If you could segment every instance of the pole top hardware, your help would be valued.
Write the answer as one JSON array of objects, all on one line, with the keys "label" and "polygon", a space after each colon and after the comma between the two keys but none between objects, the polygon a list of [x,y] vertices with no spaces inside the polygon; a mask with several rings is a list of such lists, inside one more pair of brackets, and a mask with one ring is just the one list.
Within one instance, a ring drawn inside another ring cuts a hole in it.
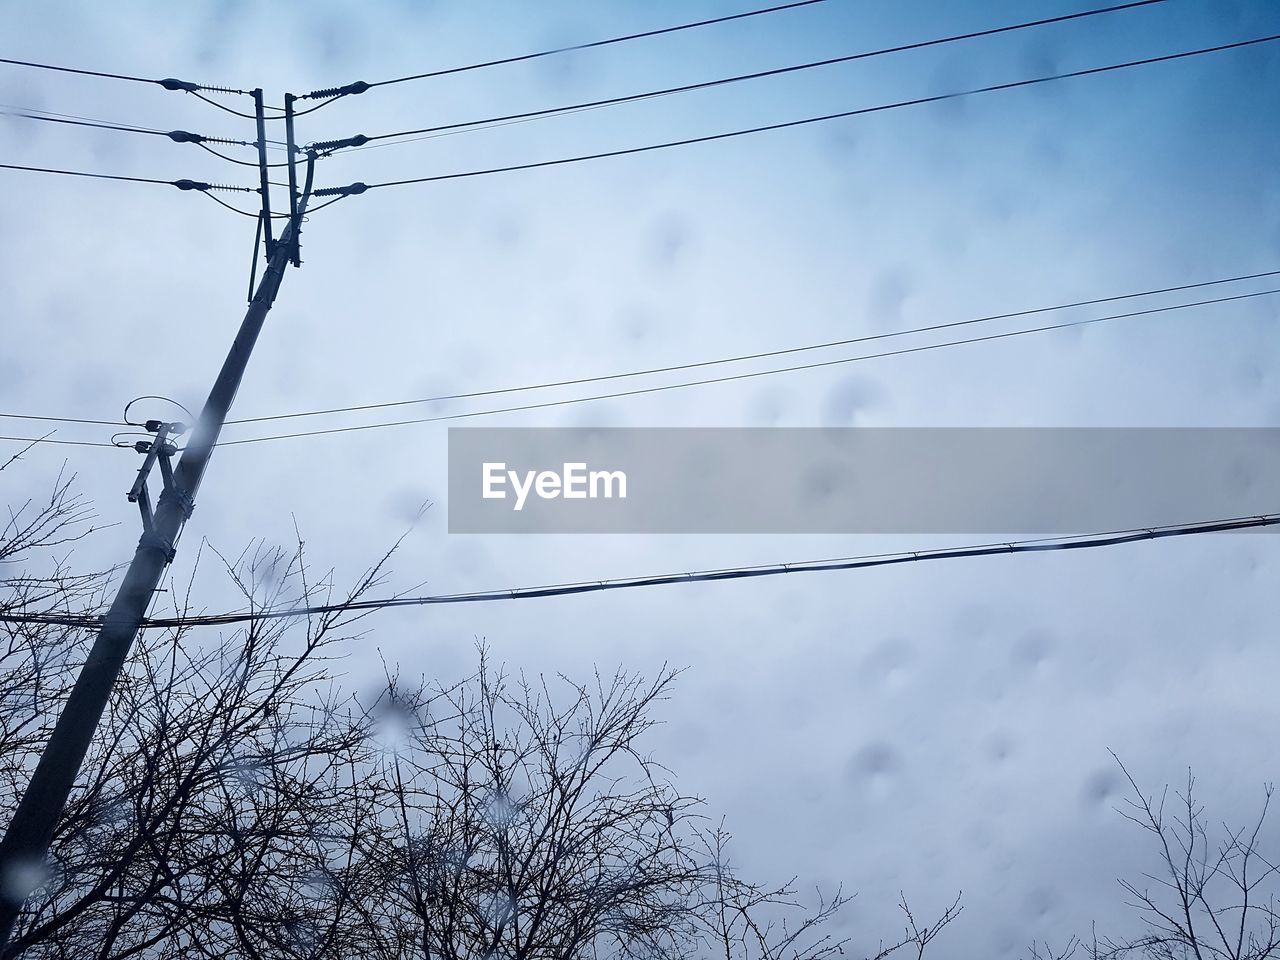
[{"label": "pole top hardware", "polygon": [[[150,454],[154,449],[160,456],[170,457],[178,452],[176,445],[168,441],[150,442],[152,441],[139,440],[134,443],[133,449],[140,454]],[[131,501],[137,498],[131,494],[130,499]]]},{"label": "pole top hardware", "polygon": [[[155,441],[141,440],[135,442],[134,450],[146,456],[127,495],[128,500],[139,505],[145,538],[154,535],[154,516],[148,486],[148,478],[153,465],[159,463],[163,484],[163,494],[177,497],[186,514],[190,514],[189,499],[175,484],[171,459],[179,450],[169,438],[183,434],[187,428],[185,424],[164,422],[159,420],[149,420],[144,423],[145,431],[156,434]],[[171,552],[173,545],[167,545],[165,549]]]},{"label": "pole top hardware", "polygon": [[316,142],[311,145],[310,149],[320,153],[330,152],[349,147],[358,147],[368,143],[370,138],[362,134],[359,134],[349,138]]},{"label": "pole top hardware", "polygon": [[325,88],[313,91],[298,99],[323,99],[342,96],[362,94],[371,88],[371,84],[364,81],[356,81],[339,87]]},{"label": "pole top hardware", "polygon": [[362,182],[357,182],[346,186],[323,188],[314,191],[314,195],[318,197],[329,196],[349,196],[362,194],[368,190],[369,186]]},{"label": "pole top hardware", "polygon": [[172,422],[168,423],[163,421],[153,419],[145,421],[144,428],[147,432],[154,433],[158,433],[162,428],[166,430],[167,435],[174,436],[178,436],[186,432],[187,428],[186,425],[180,422]]}]

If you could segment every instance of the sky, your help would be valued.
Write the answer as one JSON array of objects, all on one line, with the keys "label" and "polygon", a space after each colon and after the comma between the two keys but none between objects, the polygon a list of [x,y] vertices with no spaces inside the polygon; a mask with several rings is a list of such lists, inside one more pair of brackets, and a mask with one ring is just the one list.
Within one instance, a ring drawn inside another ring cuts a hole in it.
[{"label": "sky", "polygon": [[[711,143],[551,168],[373,190],[316,213],[303,227],[302,268],[287,274],[235,404],[242,417],[507,387],[762,351],[1280,268],[1280,57],[1274,44]],[[1268,535],[1220,535],[1058,555],[1009,557],[564,598],[380,612],[345,664],[353,690],[376,682],[382,656],[429,677],[461,677],[482,638],[513,670],[580,675],[595,665],[654,673],[665,663],[687,668],[650,744],[687,789],[728,819],[739,863],[752,874],[858,891],[845,928],[865,943],[894,932],[899,889],[927,914],[964,891],[966,910],[937,955],[1012,957],[1030,940],[1127,927],[1116,878],[1150,870],[1152,852],[1114,810],[1125,792],[1112,750],[1146,787],[1182,782],[1190,765],[1213,817],[1238,821],[1255,811],[1280,757],[1275,740],[1279,545]],[[493,426],[1280,426],[1277,299],[1259,299],[761,379],[460,421]],[[156,393],[198,409],[244,311],[254,225],[198,195],[159,185],[85,180],[0,170],[1,412],[114,419],[131,397]],[[347,583],[406,530],[386,591],[458,592],[972,543],[958,536],[466,536],[447,533],[447,422],[224,447],[215,454],[173,572],[186,579],[200,541],[233,556],[252,540],[289,545],[297,526],[315,565]],[[284,93],[403,76],[732,13],[753,5],[717,2],[74,3],[54,2],[9,9],[0,56],[114,72]],[[600,110],[337,155],[317,165],[320,186],[431,176],[674,140],[1280,33],[1280,6],[1269,0],[1170,0],[1146,8]],[[425,127],[655,89],[1088,9],[1080,3],[831,0],[796,10],[523,63],[372,89],[298,121],[307,141]],[[250,185],[256,174],[167,139],[0,117],[0,163]],[[0,66],[0,104],[252,141],[252,123],[160,87]],[[111,526],[78,550],[86,567],[128,557],[139,533],[136,509],[124,499],[138,459],[126,450],[44,445],[0,477],[8,504],[42,491],[65,466]],[[501,398],[227,428],[226,439],[506,406]],[[238,605],[214,563],[196,573],[199,603],[212,612]],[[107,440],[111,428],[66,424],[55,439]],[[41,436],[41,423],[6,420],[5,435]]]}]

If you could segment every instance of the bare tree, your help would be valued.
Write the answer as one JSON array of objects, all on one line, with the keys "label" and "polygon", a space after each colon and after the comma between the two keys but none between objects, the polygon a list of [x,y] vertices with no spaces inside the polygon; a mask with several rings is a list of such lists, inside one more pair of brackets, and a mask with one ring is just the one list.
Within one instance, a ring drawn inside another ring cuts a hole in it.
[{"label": "bare tree", "polygon": [[366,863],[382,874],[378,924],[417,957],[571,957],[610,946],[643,955],[667,955],[691,933],[687,904],[704,878],[705,868],[692,857],[683,828],[699,802],[679,794],[637,743],[653,722],[649,707],[666,696],[675,674],[666,671],[652,684],[620,673],[581,685],[559,677],[555,694],[545,679],[513,681],[491,665],[483,648],[478,672],[468,682],[445,688],[415,687],[407,694],[399,678],[392,675],[379,709],[384,752],[378,785],[387,824],[367,850]]},{"label": "bare tree", "polygon": [[1223,960],[1264,960],[1280,956],[1280,917],[1275,898],[1280,886],[1276,857],[1260,847],[1273,789],[1269,783],[1264,789],[1264,799],[1255,821],[1241,828],[1223,825],[1215,839],[1195,797],[1193,775],[1188,771],[1185,787],[1170,799],[1167,786],[1158,797],[1144,793],[1126,767],[1117,759],[1134,793],[1121,813],[1152,836],[1159,852],[1159,871],[1145,874],[1139,883],[1122,880],[1121,885],[1148,930],[1132,940],[1106,942],[1104,956],[1138,955],[1165,960],[1188,958]]},{"label": "bare tree", "polygon": [[[404,686],[399,676],[389,675],[385,696],[374,710],[382,716],[384,760],[375,786],[384,799],[381,829],[361,847],[374,878],[360,878],[359,889],[383,891],[370,900],[375,929],[389,940],[386,956],[469,958],[675,957],[722,956],[729,960],[820,960],[843,952],[850,941],[833,937],[825,927],[849,899],[839,891],[807,908],[795,899],[793,885],[761,886],[740,878],[729,862],[727,831],[706,827],[700,799],[680,793],[667,770],[640,748],[654,722],[653,707],[667,698],[678,673],[664,669],[653,682],[621,672],[580,683],[565,677],[510,677],[492,666],[483,646],[476,675],[453,687]],[[957,902],[930,928],[915,926],[897,943],[876,949],[879,958],[911,943],[917,955],[959,912]]]},{"label": "bare tree", "polygon": [[713,882],[704,893],[705,899],[697,914],[705,928],[705,938],[716,954],[730,960],[757,958],[763,960],[823,960],[834,955],[843,955],[848,938],[836,938],[824,928],[850,900],[840,889],[829,896],[815,890],[817,905],[807,911],[799,901],[792,881],[777,888],[768,888],[744,882],[732,868],[728,849],[731,839],[722,822],[712,830],[702,832],[701,839],[714,871]]},{"label": "bare tree", "polygon": [[1120,885],[1143,931],[1132,937],[1093,937],[1089,943],[1074,937],[1056,951],[1046,944],[1030,946],[1029,960],[1067,960],[1074,957],[1102,960],[1141,957],[1151,960],[1272,960],[1280,957],[1280,915],[1275,898],[1280,891],[1280,860],[1262,844],[1273,787],[1265,784],[1259,814],[1245,827],[1211,826],[1195,796],[1195,778],[1189,770],[1184,787],[1171,795],[1167,786],[1156,795],[1144,792],[1126,766],[1115,757],[1133,793],[1118,812],[1149,835],[1155,847],[1158,866],[1135,881],[1121,878]]},{"label": "bare tree", "polygon": [[[99,606],[110,576],[104,573],[76,573],[68,561],[75,543],[93,532],[93,511],[74,491],[74,477],[60,472],[45,499],[27,498],[9,507],[7,517],[0,525],[0,614],[36,614],[66,608],[92,610]],[[80,627],[5,621],[0,624],[0,816],[7,820],[16,805],[19,790],[42,748],[74,678],[72,670],[82,655],[86,634]],[[0,883],[23,888],[37,879],[33,871],[19,871],[17,875],[0,877]],[[0,475],[13,466],[21,457],[22,451],[0,464]]]},{"label": "bare tree", "polygon": [[918,922],[904,895],[900,893],[899,906],[905,916],[906,924],[902,938],[896,945],[883,950],[877,956],[877,960],[901,949],[905,949],[908,955],[919,959],[924,957],[927,948],[942,932],[951,923],[958,918],[963,909],[960,895],[950,904],[933,924],[922,924]]},{"label": "bare tree", "polygon": [[[776,888],[745,882],[730,867],[727,849],[730,838],[722,824],[702,836],[716,870],[715,882],[697,915],[707,930],[706,939],[716,956],[732,960],[826,960],[853,950],[850,937],[838,938],[828,930],[828,925],[852,899],[839,888],[828,896],[817,890],[814,895],[815,903],[807,907],[798,900],[794,880]],[[880,941],[868,960],[883,960],[892,954],[921,959],[930,943],[962,913],[959,895],[932,924],[920,924],[903,894],[899,893],[899,907],[906,922],[902,934],[890,942]]]},{"label": "bare tree", "polygon": [[[100,605],[107,575],[73,573],[67,555],[74,544],[94,531],[92,509],[73,491],[74,476],[59,474],[48,497],[40,502],[29,498],[9,509],[7,518],[0,525],[0,613],[37,613],[55,609],[92,609]],[[84,638],[81,628],[7,622],[0,624],[3,640],[0,644],[0,778],[14,777],[42,745],[58,705],[69,689],[69,666]],[[17,455],[0,465],[0,474],[18,460]],[[9,812],[4,799],[0,803],[0,812]]]},{"label": "bare tree", "polygon": [[[283,620],[261,620],[205,646],[188,630],[143,635],[113,696],[97,740],[51,846],[51,873],[38,885],[10,951],[13,955],[122,957],[135,956],[348,956],[351,942],[339,943],[340,923],[308,889],[326,865],[335,834],[357,826],[362,793],[356,786],[368,751],[366,721],[358,707],[330,686],[327,664],[351,620],[336,613],[295,625]],[[232,567],[234,578],[257,603],[291,602],[318,592],[305,582],[302,555],[257,549]],[[365,590],[378,580],[374,575],[359,584]]]},{"label": "bare tree", "polygon": [[[1028,948],[1027,960],[1072,960],[1078,956],[1090,960],[1095,960],[1102,955],[1096,941],[1090,947],[1086,947],[1081,939],[1073,936],[1069,938],[1062,947],[1056,948],[1052,947],[1048,941],[1034,942]],[[1079,951],[1088,949],[1086,954]]]}]

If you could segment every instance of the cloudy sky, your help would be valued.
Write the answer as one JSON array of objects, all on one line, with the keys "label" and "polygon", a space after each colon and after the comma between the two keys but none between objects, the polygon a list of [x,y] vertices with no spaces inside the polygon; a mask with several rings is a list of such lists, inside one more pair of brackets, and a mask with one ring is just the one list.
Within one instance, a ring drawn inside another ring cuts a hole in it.
[{"label": "cloudy sky", "polygon": [[[714,143],[560,167],[375,190],[318,213],[305,224],[302,269],[289,271],[236,403],[239,417],[501,388],[776,349],[1280,268],[1280,55],[1267,45]],[[1116,876],[1150,869],[1149,851],[1112,810],[1123,793],[1110,748],[1153,788],[1196,770],[1212,814],[1232,820],[1253,811],[1277,769],[1275,676],[1280,548],[1271,537],[1237,534],[1064,555],[1013,557],[577,597],[380,613],[348,662],[352,686],[373,682],[381,654],[427,676],[460,676],[481,637],[515,669],[580,674],[594,664],[654,672],[663,662],[688,667],[652,748],[731,825],[749,871],[859,890],[848,932],[867,939],[893,932],[898,889],[932,910],[963,889],[968,910],[939,955],[1012,957],[1027,940],[1122,925]],[[488,417],[476,423],[516,426],[1280,426],[1280,311],[1267,298],[742,382]],[[5,297],[0,412],[114,419],[130,397],[158,393],[198,408],[243,312],[254,225],[200,196],[165,187],[0,171],[0,289]],[[225,447],[215,455],[174,572],[187,577],[200,539],[233,555],[255,538],[287,545],[297,523],[315,563],[348,581],[433,503],[395,558],[392,588],[441,593],[808,559],[972,541],[946,536],[449,536],[445,422]],[[34,3],[8,9],[1,56],[116,72],[283,93],[419,73],[737,12],[745,3],[431,2],[205,3]],[[1280,6],[1269,0],[1169,0],[1143,9],[672,97],[348,153],[319,164],[320,186],[432,176],[692,137],[1280,33]],[[298,121],[306,141],[426,127],[690,83],[1086,9],[1085,3],[829,0],[798,10],[534,61],[374,89]],[[255,174],[166,139],[0,117],[0,163],[250,184]],[[0,104],[251,141],[252,123],[159,87],[0,66]],[[85,565],[118,561],[132,551],[139,521],[125,498],[137,456],[106,448],[44,445],[0,478],[7,503],[44,488],[65,463],[112,527],[80,551]],[[501,397],[228,428],[227,439],[507,406]],[[208,610],[235,605],[222,577],[207,567],[196,580]],[[107,440],[110,428],[62,425],[55,439]],[[8,419],[3,434],[35,437],[50,425]],[[582,396],[571,387],[529,399]]]}]

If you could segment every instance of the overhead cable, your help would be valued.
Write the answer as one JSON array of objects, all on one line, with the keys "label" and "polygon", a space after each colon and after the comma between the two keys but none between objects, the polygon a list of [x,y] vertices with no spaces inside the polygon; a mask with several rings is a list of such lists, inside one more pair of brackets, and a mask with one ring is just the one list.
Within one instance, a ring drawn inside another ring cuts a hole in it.
[{"label": "overhead cable", "polygon": [[619,379],[626,379],[763,359],[901,337],[1090,306],[1270,277],[1280,276],[1280,270],[1267,271],[1102,297],[915,327],[906,329],[740,355],[613,373],[445,395],[326,408],[252,417],[226,421],[226,426],[373,410],[581,385]]},{"label": "overhead cable", "polygon": [[[260,609],[216,614],[144,619],[142,627],[166,629],[216,625],[220,626],[277,619],[294,619],[308,616],[366,612],[392,608],[547,598],[704,582],[714,582],[824,572],[847,571],[922,562],[1100,548],[1143,542],[1216,533],[1246,532],[1280,525],[1280,513],[1193,523],[1145,527],[1070,537],[1056,537],[986,543],[960,547],[927,549],[829,559],[671,573],[623,579],[607,579],[473,592],[422,596],[404,596],[275,609]],[[63,611],[31,613],[0,612],[0,622],[46,624],[94,628],[101,622],[99,616]]]},{"label": "overhead cable", "polygon": [[46,437],[22,437],[0,436],[0,441],[25,443],[34,445],[39,444],[48,444],[114,448],[114,444],[102,442],[63,440]]},{"label": "overhead cable", "polygon": [[[436,396],[227,420],[227,426],[372,410],[540,390],[660,374],[754,360],[913,335],[990,322],[1269,277],[1280,275],[1280,269],[1065,303],[795,347],[617,373]],[[1246,300],[1280,293],[1279,288],[1123,313],[960,340],[929,344],[899,350],[745,373],[738,375],[703,379],[596,396],[569,398],[550,402],[432,417],[238,440],[221,441],[220,446],[467,418],[573,404],[720,383],[939,349],[1121,319],[1159,314],[1190,308]],[[118,426],[126,421],[0,412],[1,419]],[[254,214],[236,210],[248,217]]]},{"label": "overhead cable", "polygon": [[1126,3],[921,41],[908,43],[836,57],[638,93],[474,120],[458,122],[362,137],[359,146],[375,141],[422,134],[461,130],[473,127],[504,124],[553,116],[696,91],[747,81],[772,77],[937,46],[1077,20],[1167,2],[1169,0],[1136,0]]},{"label": "overhead cable", "polygon": [[73,116],[30,111],[24,108],[0,107],[0,115],[10,116],[38,121],[123,132],[165,137],[177,143],[192,143],[202,146],[207,143],[249,147],[257,145],[246,141],[201,135],[182,130],[165,131],[160,129]]},{"label": "overhead cable", "polygon": [[434,416],[295,432],[234,440],[220,440],[216,446],[230,446],[432,423],[444,422],[623,398],[824,368],[862,361],[914,354],[953,347],[1001,340],[1058,330],[1072,329],[1105,322],[1280,294],[1279,288],[1237,295],[1035,327],[861,355],[715,377],[684,381],[594,395]]},{"label": "overhead cable", "polygon": [[203,192],[214,191],[254,193],[259,191],[255,188],[224,184],[216,184],[188,179],[169,180],[90,172],[12,164],[0,163],[0,169],[97,179],[173,186],[183,191],[194,191]]},{"label": "overhead cable", "polygon": [[1192,57],[1249,47],[1280,40],[1280,34],[1276,34],[1170,54],[945,93],[730,131],[633,147],[541,161],[386,181],[368,184],[362,182],[317,190],[317,196],[358,195],[373,189],[437,182],[559,166],[616,157],[640,154],[675,147],[706,143],[910,107],[938,103],[988,93],[1024,88],[1061,80],[1102,74],[1129,68],[1181,60]]},{"label": "overhead cable", "polygon": [[36,62],[5,58],[0,58],[0,63],[9,65],[109,79],[157,85],[167,90],[187,92],[206,91],[240,95],[247,95],[249,91],[220,86],[205,85],[173,78],[158,79]]},{"label": "overhead cable", "polygon": [[298,99],[317,99],[362,93],[372,88],[449,75],[497,66],[529,61],[559,54],[602,47],[636,40],[787,11],[820,3],[827,0],[796,0],[796,1],[744,12],[578,44],[548,49],[532,53],[481,62],[368,83],[361,81],[341,87],[313,91]]}]

